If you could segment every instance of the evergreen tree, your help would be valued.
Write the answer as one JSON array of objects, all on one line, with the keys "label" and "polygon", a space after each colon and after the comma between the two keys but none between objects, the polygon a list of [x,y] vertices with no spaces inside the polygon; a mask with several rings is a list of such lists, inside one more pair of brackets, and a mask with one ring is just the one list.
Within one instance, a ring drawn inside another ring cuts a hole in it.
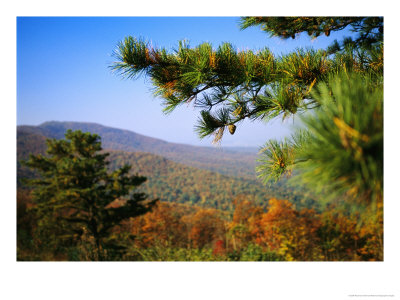
[{"label": "evergreen tree", "polygon": [[40,179],[32,180],[31,184],[35,187],[33,191],[34,209],[38,222],[36,232],[37,240],[42,244],[41,248],[45,251],[56,253],[62,253],[69,247],[76,247],[80,245],[85,251],[86,259],[96,260],[119,259],[126,249],[126,241],[133,236],[125,239],[118,235],[118,226],[124,220],[141,215],[149,211],[157,200],[147,201],[144,193],[133,193],[133,189],[143,183],[146,179],[145,177],[128,175],[131,166],[127,165],[111,173],[107,171],[107,159],[108,153],[101,152],[101,144],[99,135],[68,130],[64,140],[47,139],[47,155],[31,156],[26,165],[37,170],[41,174]]},{"label": "evergreen tree", "polygon": [[336,40],[330,48],[330,52],[335,52],[347,47],[358,48],[370,48],[383,42],[383,17],[244,17],[241,21],[241,28],[244,29],[253,26],[260,26],[262,30],[270,34],[270,36],[277,36],[284,39],[291,38],[295,38],[299,33],[306,32],[310,37],[315,38],[322,34],[329,36],[332,31],[339,31],[349,27],[351,31],[358,33],[358,35],[354,40],[349,37],[344,38],[340,43]]},{"label": "evergreen tree", "polygon": [[330,196],[344,195],[348,198],[360,204],[368,204],[372,201],[382,201],[383,187],[383,81],[378,82],[362,75],[342,73],[337,76],[331,76],[326,83],[320,83],[311,94],[320,105],[313,112],[300,117],[305,127],[298,130],[292,137],[281,142],[274,140],[268,141],[262,153],[262,164],[258,165],[258,170],[265,180],[273,179],[277,180],[284,174],[290,175],[294,169],[301,171],[299,179],[308,184],[315,190],[327,191]]},{"label": "evergreen tree", "polygon": [[[268,121],[278,117],[283,119],[318,109],[333,123],[335,115],[329,114],[331,108],[338,104],[336,97],[346,96],[339,91],[349,89],[348,82],[342,79],[333,91],[336,95],[332,97],[319,96],[316,90],[324,89],[324,85],[330,87],[337,77],[345,76],[368,81],[371,93],[365,92],[363,84],[357,84],[352,92],[358,97],[353,106],[348,103],[336,109],[352,109],[343,113],[347,116],[356,110],[358,120],[345,117],[332,124],[356,132],[357,122],[364,124],[380,123],[383,113],[382,109],[370,109],[376,105],[381,107],[383,74],[383,18],[378,17],[336,18],[321,17],[279,18],[261,18],[253,17],[242,19],[242,28],[259,25],[272,35],[288,38],[305,31],[311,36],[316,37],[323,32],[327,35],[332,31],[342,30],[348,26],[360,34],[354,41],[346,37],[340,46],[338,42],[327,50],[300,49],[287,55],[275,56],[266,48],[259,51],[236,51],[231,44],[225,43],[214,49],[210,43],[204,43],[192,48],[184,41],[180,41],[178,49],[171,51],[161,48],[154,48],[148,42],[129,36],[119,44],[114,54],[117,60],[111,67],[126,78],[135,78],[142,74],[147,75],[152,81],[155,88],[155,95],[163,98],[166,113],[171,113],[178,105],[191,103],[202,109],[196,129],[201,139],[214,134],[214,142],[218,143],[226,131],[233,135],[243,119]],[[258,168],[262,177],[269,179],[288,175],[301,159],[296,159],[297,150],[308,137],[303,134],[297,134],[294,139],[283,142],[272,141],[266,144],[261,162],[265,163]],[[369,143],[358,143],[359,152],[371,154],[364,164],[371,164],[371,158],[379,163],[374,167],[346,168],[347,173],[341,173],[342,178],[358,177],[363,179],[363,187],[374,177],[373,185],[377,185],[375,178],[381,178],[378,185],[382,186],[383,153],[379,151],[368,152]],[[328,149],[318,149],[326,152],[326,155],[344,157],[350,150],[344,143],[335,143]],[[383,140],[382,128],[378,125],[375,129],[373,143],[382,144]],[[320,161],[312,155],[303,155],[301,161],[306,160],[317,167]],[[365,176],[365,169],[375,172],[373,176]],[[343,130],[338,129],[334,132],[339,140]],[[332,165],[329,170],[340,169],[342,164]],[[330,135],[329,127],[318,128]],[[336,175],[329,178],[335,179]]]}]

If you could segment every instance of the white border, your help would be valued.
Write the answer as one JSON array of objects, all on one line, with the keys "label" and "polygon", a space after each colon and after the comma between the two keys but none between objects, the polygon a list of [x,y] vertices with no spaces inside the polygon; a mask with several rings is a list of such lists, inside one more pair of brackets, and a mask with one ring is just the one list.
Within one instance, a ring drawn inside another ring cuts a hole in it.
[{"label": "white border", "polygon": [[[191,4],[187,1],[73,1],[15,1],[1,9],[1,58],[6,66],[1,69],[1,87],[6,91],[1,100],[1,127],[3,131],[1,153],[2,168],[0,185],[7,190],[2,194],[1,225],[1,268],[0,279],[2,299],[200,299],[351,299],[350,294],[395,294],[390,299],[398,299],[400,295],[398,280],[399,260],[399,200],[397,187],[398,161],[398,125],[399,103],[394,90],[398,77],[397,48],[398,25],[395,5],[374,1],[337,1],[324,3],[320,1],[289,1],[274,3],[266,1],[199,1]],[[16,16],[163,16],[168,15],[183,16],[294,15],[383,15],[385,19],[385,230],[385,262],[334,263],[148,263],[15,263],[15,183],[16,67]],[[318,7],[328,7],[321,11]]]}]

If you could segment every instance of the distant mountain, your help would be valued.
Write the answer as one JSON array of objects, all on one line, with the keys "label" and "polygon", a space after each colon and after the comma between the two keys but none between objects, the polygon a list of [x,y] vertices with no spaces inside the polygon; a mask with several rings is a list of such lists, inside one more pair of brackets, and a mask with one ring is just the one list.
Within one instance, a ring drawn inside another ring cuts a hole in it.
[{"label": "distant mountain", "polygon": [[80,130],[87,132],[95,133],[101,136],[102,140],[102,145],[104,149],[128,151],[129,152],[146,152],[162,156],[176,162],[198,168],[212,171],[231,176],[255,179],[256,177],[255,170],[257,154],[257,148],[234,147],[232,148],[206,147],[194,146],[167,142],[162,140],[138,134],[131,131],[108,127],[93,123],[65,122],[57,122],[53,121],[44,123],[38,126],[18,126],[17,133],[19,136],[32,134],[39,135],[49,138],[54,138],[59,139],[63,138],[67,129]]},{"label": "distant mountain", "polygon": [[[118,150],[110,150],[111,146],[120,145],[124,143],[113,143],[109,141],[116,138],[113,133],[117,136],[133,137],[137,136],[135,141],[131,141],[131,145],[136,145],[137,148],[131,146],[130,150],[141,147],[146,147],[150,144],[168,149],[178,149],[187,160],[191,155],[183,153],[183,149],[189,149],[201,154],[205,155],[204,150],[215,155],[214,159],[218,158],[219,153],[204,147],[195,147],[169,143],[139,135],[131,132],[108,128],[100,125],[89,124],[85,127],[78,128],[71,126],[70,129],[80,129],[84,131],[96,132],[102,136],[103,145],[107,143],[105,147],[109,153],[110,169],[114,169],[129,163],[132,167],[132,173],[136,173],[147,177],[148,179],[140,189],[152,198],[158,198],[165,201],[181,203],[190,203],[202,206],[228,210],[232,209],[233,200],[239,195],[246,195],[260,206],[266,206],[269,198],[274,197],[282,199],[291,199],[300,206],[309,206],[309,199],[298,189],[289,188],[282,183],[271,187],[266,187],[254,178],[241,178],[225,175],[212,171],[188,166],[154,154],[135,151],[131,152]],[[42,126],[19,126],[17,133],[17,176],[19,189],[24,186],[23,179],[35,176],[33,171],[21,165],[20,161],[28,158],[29,154],[44,154],[46,149],[45,137],[60,138],[64,137],[64,127],[59,127],[60,123],[46,123]],[[103,137],[100,132],[108,132],[109,137]],[[227,170],[234,173],[234,168]],[[93,130],[99,125],[101,129]],[[232,152],[231,156],[240,154]],[[224,163],[228,163],[226,157]],[[75,125],[80,123],[69,123]],[[53,124],[57,126],[48,126]]]}]

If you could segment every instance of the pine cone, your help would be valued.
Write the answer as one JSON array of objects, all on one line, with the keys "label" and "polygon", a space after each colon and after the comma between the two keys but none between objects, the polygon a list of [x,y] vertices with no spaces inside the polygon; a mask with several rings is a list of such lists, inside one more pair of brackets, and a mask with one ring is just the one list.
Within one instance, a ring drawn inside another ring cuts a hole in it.
[{"label": "pine cone", "polygon": [[235,133],[236,127],[235,125],[231,124],[232,125],[228,125],[228,128],[231,135],[233,135]]}]

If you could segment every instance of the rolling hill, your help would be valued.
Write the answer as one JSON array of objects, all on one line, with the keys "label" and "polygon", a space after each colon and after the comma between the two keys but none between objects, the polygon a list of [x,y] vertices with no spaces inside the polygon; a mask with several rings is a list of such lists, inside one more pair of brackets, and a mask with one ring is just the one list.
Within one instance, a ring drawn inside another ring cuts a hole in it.
[{"label": "rolling hill", "polygon": [[54,121],[44,123],[38,126],[18,126],[17,131],[17,135],[26,137],[30,134],[39,135],[46,137],[59,139],[63,138],[67,129],[78,130],[95,133],[101,136],[103,148],[109,150],[119,150],[131,152],[145,152],[162,156],[175,162],[180,163],[197,168],[218,172],[225,175],[255,179],[256,177],[255,169],[257,154],[257,148],[232,148],[210,147],[203,147],[172,143],[138,134],[131,131],[113,128],[108,127],[93,123],[65,122],[55,122]]},{"label": "rolling hill", "polygon": [[[218,149],[203,147],[198,147],[169,143],[137,134],[132,132],[110,128],[95,124],[50,122],[39,126],[17,126],[17,180],[19,188],[24,187],[23,179],[35,176],[34,172],[26,167],[22,166],[20,162],[28,158],[30,153],[35,154],[44,154],[46,149],[45,138],[63,138],[66,128],[77,129],[98,133],[102,138],[103,147],[109,154],[110,169],[114,169],[126,164],[131,164],[133,173],[145,176],[149,178],[140,189],[152,198],[158,198],[164,201],[193,204],[206,207],[210,207],[227,210],[231,210],[233,201],[238,195],[245,195],[259,205],[265,207],[271,197],[290,200],[300,207],[314,205],[314,201],[304,194],[302,189],[290,187],[284,182],[267,187],[254,177],[250,175],[250,158],[256,155],[249,153],[242,153],[237,150],[221,152],[225,154],[219,162],[220,153]],[[183,161],[191,159],[195,160],[189,165],[172,160],[168,156],[153,154],[155,152],[163,152],[177,159],[183,157]],[[138,149],[153,150],[153,153],[138,151]],[[240,176],[229,176],[225,174],[236,174],[237,169]],[[238,159],[244,171],[240,172]],[[217,166],[212,166],[212,162],[216,162]],[[192,166],[197,164],[203,168]],[[122,151],[121,148],[130,150]],[[240,161],[241,156],[245,157]],[[209,161],[205,161],[208,156]],[[175,148],[177,152],[173,152]]]}]

